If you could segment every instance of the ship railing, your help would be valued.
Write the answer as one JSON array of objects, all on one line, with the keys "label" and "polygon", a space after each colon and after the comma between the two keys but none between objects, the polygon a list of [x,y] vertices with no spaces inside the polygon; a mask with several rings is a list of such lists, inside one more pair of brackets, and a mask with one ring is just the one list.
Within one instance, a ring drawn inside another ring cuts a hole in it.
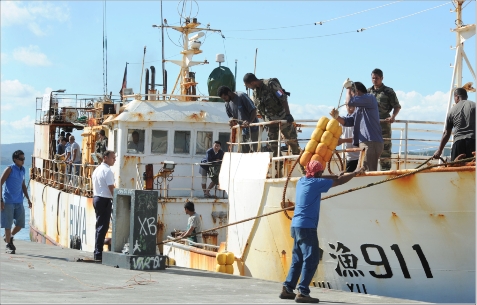
[{"label": "ship railing", "polygon": [[42,183],[53,187],[59,190],[71,193],[80,194],[86,197],[92,197],[92,174],[94,170],[98,165],[92,164],[83,164],[75,163],[71,164],[64,161],[65,160],[46,159],[37,160],[33,157],[31,173],[30,178]]},{"label": "ship railing", "polygon": [[[204,191],[201,184],[202,174],[198,175],[200,171],[198,168],[202,165],[208,165],[210,166],[219,165],[222,161],[204,163],[192,162],[175,162],[164,161],[164,162],[136,163],[136,189],[159,190],[159,198],[186,197],[203,197]],[[210,189],[208,188],[211,180],[207,171],[206,191],[210,193],[211,198],[216,198],[226,199],[227,195],[225,191],[219,189],[217,185]],[[148,174],[148,167],[152,168]]]},{"label": "ship railing", "polygon": [[[105,114],[111,114],[116,113],[116,105],[122,106],[120,99],[112,96],[81,94],[48,94],[43,97],[36,97],[36,115],[35,124],[68,123],[76,125],[86,126],[91,119],[101,120]],[[113,104],[112,108],[98,107],[99,103],[106,103]]]},{"label": "ship railing", "polygon": [[[388,159],[394,164],[396,169],[406,169],[409,164],[420,164],[424,160],[431,156],[439,146],[442,134],[443,122],[410,120],[395,120],[392,124],[392,135],[399,131],[399,137],[384,138],[384,140],[388,140],[392,141],[394,151],[398,148],[396,153]],[[287,170],[291,169],[291,162],[297,159],[298,155],[293,155],[288,144],[284,150],[281,143],[287,144],[289,140],[281,136],[276,140],[263,140],[262,135],[263,132],[269,125],[276,124],[280,130],[282,125],[288,122],[284,120],[271,121],[249,124],[250,127],[255,126],[259,127],[259,133],[258,141],[254,141],[242,142],[242,129],[247,128],[240,125],[233,126],[234,134],[231,141],[226,143],[230,145],[230,151],[241,152],[243,145],[257,144],[257,152],[264,151],[272,152],[268,146],[272,143],[277,143],[282,156],[272,157],[271,172],[269,177],[273,177],[277,176],[275,163],[280,162],[287,162],[290,164],[284,167],[284,176],[288,175]],[[297,129],[297,134],[310,134],[316,127],[317,119],[303,119],[301,120],[295,120],[293,123]],[[337,148],[335,152],[340,154],[342,162],[346,162],[346,154],[357,150],[353,149],[346,149],[343,143],[341,149]],[[305,147],[310,138],[302,138],[298,137],[298,141],[301,147]],[[444,151],[443,156],[447,158],[450,154],[449,146],[452,142],[450,140],[448,145]],[[338,164],[339,160],[334,153],[330,162]],[[416,126],[416,128],[410,128],[410,126]],[[381,122],[386,122],[386,120],[381,120]],[[345,165],[341,166],[337,166],[345,168]]]},{"label": "ship railing", "polygon": [[[178,240],[174,241],[177,243],[183,243],[188,246],[200,247],[206,250],[217,252],[220,247],[220,246],[202,243],[199,243],[191,241],[186,238],[184,238],[177,241]],[[168,239],[174,240],[175,239],[171,236],[167,236]],[[167,244],[171,244],[173,246],[174,242],[169,242],[165,243]]]}]

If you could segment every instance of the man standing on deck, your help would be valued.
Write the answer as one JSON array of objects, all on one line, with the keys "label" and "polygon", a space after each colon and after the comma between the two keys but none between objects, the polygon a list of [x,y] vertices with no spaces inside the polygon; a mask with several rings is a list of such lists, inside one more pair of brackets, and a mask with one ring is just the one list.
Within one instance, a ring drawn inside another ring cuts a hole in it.
[{"label": "man standing on deck", "polygon": [[[368,89],[368,93],[373,94],[376,98],[379,108],[379,120],[385,120],[385,122],[380,122],[383,138],[391,138],[392,134],[391,125],[394,121],[401,108],[396,94],[392,88],[388,87],[383,84],[383,72],[379,69],[374,69],[371,74],[373,86]],[[381,154],[380,163],[382,171],[387,171],[391,169],[391,156],[392,140],[384,140],[383,150]],[[393,109],[393,115],[389,114]]]},{"label": "man standing on deck", "polygon": [[102,158],[102,154],[107,150],[108,144],[108,139],[105,135],[105,131],[102,129],[98,132],[99,138],[99,139],[95,144],[95,152],[97,156],[101,159]]},{"label": "man standing on deck", "polygon": [[[257,142],[259,134],[259,126],[248,127],[250,123],[258,123],[257,110],[255,106],[245,92],[233,92],[228,86],[222,86],[218,88],[217,95],[225,101],[225,106],[227,115],[231,119],[229,123],[231,127],[237,124],[241,125],[246,128],[242,128],[242,142]],[[251,144],[249,145],[242,145],[241,150],[244,154],[252,151],[257,152],[257,144]]]},{"label": "man standing on deck", "polygon": [[[364,172],[364,167],[355,172],[342,175],[330,179],[322,178],[324,167],[319,161],[311,160],[306,167],[306,176],[299,179],[296,186],[296,200],[294,214],[291,225],[291,236],[294,240],[291,265],[286,279],[283,285],[282,291],[279,296],[282,299],[294,299],[298,303],[318,303],[319,299],[311,297],[309,286],[318,266],[319,260],[319,246],[317,230],[318,226],[320,208],[321,194],[327,192],[332,187],[344,184],[349,181],[358,174]],[[300,277],[298,288],[298,295],[293,292]]]},{"label": "man standing on deck", "polygon": [[[15,254],[16,248],[13,243],[13,239],[15,234],[25,227],[25,211],[23,205],[23,195],[28,199],[28,203],[30,210],[32,207],[32,203],[29,198],[27,188],[24,181],[25,175],[24,161],[25,159],[23,151],[17,150],[12,154],[13,163],[5,169],[1,177],[0,192],[2,194],[1,201],[1,228],[5,229],[4,241],[7,243],[6,248],[6,253]],[[11,228],[14,223],[15,225],[13,231]],[[5,187],[1,190],[4,183]]]},{"label": "man standing on deck", "polygon": [[383,149],[383,143],[381,127],[379,121],[378,105],[376,99],[372,94],[368,94],[365,86],[360,82],[352,82],[350,81],[344,84],[347,90],[346,103],[349,106],[356,107],[356,109],[352,114],[345,117],[339,117],[339,111],[333,108],[329,114],[345,127],[354,126],[353,135],[353,145],[358,146],[362,149],[365,148],[364,165],[368,171],[377,171],[378,163],[379,158]]},{"label": "man standing on deck", "polygon": [[454,141],[451,152],[451,161],[454,161],[460,154],[465,155],[465,158],[469,158],[473,156],[472,154],[475,150],[475,141],[476,127],[475,123],[476,115],[475,109],[477,103],[467,100],[468,97],[467,92],[464,88],[457,88],[454,92],[454,98],[455,104],[451,109],[447,115],[445,128],[439,147],[434,154],[433,158],[437,159],[441,156],[442,152],[450,137],[453,129],[454,129]]},{"label": "man standing on deck", "polygon": [[[300,148],[298,144],[296,127],[293,125],[294,119],[290,112],[287,97],[287,92],[281,86],[277,78],[263,79],[258,79],[253,73],[246,73],[243,79],[246,87],[253,90],[253,95],[252,99],[261,116],[265,121],[284,120],[288,122],[282,125],[280,130],[278,124],[268,125],[268,136],[269,140],[278,140],[280,132],[288,139],[288,145],[290,145],[293,155],[300,155]],[[279,156],[279,151],[278,142],[271,142],[270,145],[272,148],[274,158]],[[281,170],[284,162],[277,162],[277,167],[278,177],[282,177]],[[300,165],[301,174],[305,174],[304,168]]]},{"label": "man standing on deck", "polygon": [[107,150],[103,153],[103,161],[94,171],[92,176],[93,186],[93,201],[96,217],[96,226],[95,242],[94,259],[97,260],[102,261],[102,255],[105,237],[109,227],[112,208],[112,202],[114,191],[114,174],[109,167],[114,165],[116,159],[115,152]]},{"label": "man standing on deck", "polygon": [[75,141],[75,138],[72,134],[69,138],[70,146],[70,151],[71,157],[69,161],[70,166],[72,166],[71,169],[71,173],[74,179],[72,179],[73,183],[73,186],[77,187],[79,182],[79,177],[81,160],[81,156],[80,147]]},{"label": "man standing on deck", "polygon": [[[204,197],[211,198],[210,191],[214,186],[218,184],[218,178],[220,170],[221,162],[223,158],[224,154],[223,150],[221,150],[221,141],[215,141],[213,147],[208,149],[206,152],[206,157],[201,160],[201,163],[207,163],[210,165],[200,165],[199,173],[202,175],[202,180],[201,185],[204,193]],[[211,181],[208,188],[206,189],[207,178],[207,174],[209,174]]]}]

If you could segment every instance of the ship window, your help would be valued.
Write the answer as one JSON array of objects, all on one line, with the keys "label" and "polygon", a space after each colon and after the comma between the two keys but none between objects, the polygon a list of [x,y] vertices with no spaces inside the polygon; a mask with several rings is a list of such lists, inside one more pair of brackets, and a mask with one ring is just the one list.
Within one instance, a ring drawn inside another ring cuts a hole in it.
[{"label": "ship window", "polygon": [[163,130],[152,130],[151,151],[151,153],[156,154],[165,154],[167,153],[168,141],[168,132]]},{"label": "ship window", "polygon": [[219,140],[221,143],[221,149],[225,151],[226,150],[228,150],[227,142],[231,141],[230,140],[230,133],[228,132],[219,132]]},{"label": "ship window", "polygon": [[213,132],[199,131],[197,132],[196,147],[196,154],[205,154],[207,150],[208,149],[212,147],[212,140]]},{"label": "ship window", "polygon": [[190,131],[175,131],[174,140],[174,153],[181,154],[189,154],[190,152]]},{"label": "ship window", "polygon": [[143,154],[144,152],[144,148],[145,130],[135,129],[128,129],[128,136],[127,141],[128,139],[127,153],[134,154]]}]

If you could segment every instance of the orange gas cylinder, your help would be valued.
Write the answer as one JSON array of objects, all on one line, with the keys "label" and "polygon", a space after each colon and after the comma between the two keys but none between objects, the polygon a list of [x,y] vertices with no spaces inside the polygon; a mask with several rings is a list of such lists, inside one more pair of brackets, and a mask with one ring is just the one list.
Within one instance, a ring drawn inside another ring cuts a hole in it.
[{"label": "orange gas cylinder", "polygon": [[310,160],[313,155],[313,153],[306,151],[305,151],[302,155],[300,159],[300,163],[302,166],[306,166]]}]

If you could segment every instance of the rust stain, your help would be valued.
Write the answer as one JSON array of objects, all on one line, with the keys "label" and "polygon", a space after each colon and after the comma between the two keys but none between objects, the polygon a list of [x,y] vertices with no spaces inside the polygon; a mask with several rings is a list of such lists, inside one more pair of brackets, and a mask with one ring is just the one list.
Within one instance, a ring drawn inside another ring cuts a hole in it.
[{"label": "rust stain", "polygon": [[144,117],[142,113],[140,113],[136,112],[138,113],[133,113],[131,114],[133,118],[138,120],[139,121],[144,121]]},{"label": "rust stain", "polygon": [[378,220],[375,220],[375,223],[378,224],[379,224]]},{"label": "rust stain", "polygon": [[202,110],[198,113],[194,113],[186,117],[186,119],[192,121],[201,122],[205,120],[207,113],[204,111]]},{"label": "rust stain", "polygon": [[281,252],[281,259],[282,267],[285,268],[286,268],[287,265],[286,252],[287,251],[283,250]]},{"label": "rust stain", "polygon": [[398,217],[396,213],[394,212],[392,212],[393,217]]},{"label": "rust stain", "polygon": [[438,214],[438,217],[444,217],[446,216],[442,214]]},{"label": "rust stain", "polygon": [[141,158],[137,156],[133,156],[125,155],[123,157],[123,166],[125,167],[129,164],[133,164],[131,165],[136,166],[137,163],[140,163]]}]

